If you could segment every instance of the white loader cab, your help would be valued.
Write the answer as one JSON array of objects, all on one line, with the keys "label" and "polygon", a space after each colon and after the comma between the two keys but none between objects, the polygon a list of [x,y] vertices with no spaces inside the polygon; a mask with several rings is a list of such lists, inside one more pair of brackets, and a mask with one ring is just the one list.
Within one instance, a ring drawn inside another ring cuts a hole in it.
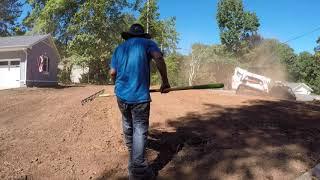
[{"label": "white loader cab", "polygon": [[241,88],[247,88],[255,90],[260,91],[267,93],[269,93],[270,89],[269,87],[271,82],[271,79],[267,77],[252,73],[247,71],[247,70],[237,67],[236,66],[234,73],[234,74],[232,77],[232,89],[237,90],[238,90]]}]

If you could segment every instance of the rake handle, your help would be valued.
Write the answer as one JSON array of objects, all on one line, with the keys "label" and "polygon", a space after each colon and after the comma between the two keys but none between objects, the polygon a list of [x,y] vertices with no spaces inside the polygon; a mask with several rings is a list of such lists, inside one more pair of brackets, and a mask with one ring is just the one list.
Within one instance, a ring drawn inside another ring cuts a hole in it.
[{"label": "rake handle", "polygon": [[[224,84],[220,83],[216,83],[214,84],[207,84],[201,85],[189,86],[175,87],[167,89],[169,91],[177,91],[184,90],[201,89],[214,89],[223,88],[224,86]],[[150,89],[150,92],[161,92],[161,90],[159,89]]]}]

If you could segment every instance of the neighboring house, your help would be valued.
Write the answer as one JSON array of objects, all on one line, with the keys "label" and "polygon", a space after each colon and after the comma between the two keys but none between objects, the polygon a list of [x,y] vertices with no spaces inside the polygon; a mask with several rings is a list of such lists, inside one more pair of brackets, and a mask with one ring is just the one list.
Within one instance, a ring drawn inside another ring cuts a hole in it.
[{"label": "neighboring house", "polygon": [[294,93],[294,94],[305,95],[310,95],[313,91],[309,86],[303,83],[286,83],[287,86],[291,88]]},{"label": "neighboring house", "polygon": [[23,36],[7,37],[0,37],[0,89],[14,88],[30,86],[52,86],[57,85],[57,67],[60,57],[51,35],[46,35]]},{"label": "neighboring house", "polygon": [[295,95],[297,100],[300,101],[313,101],[315,99],[319,98],[319,96],[312,94],[313,90],[307,85],[303,83],[285,83],[285,85],[289,86],[292,90]]},{"label": "neighboring house", "polygon": [[[72,83],[77,84],[82,82],[80,81],[87,82],[88,80],[88,78],[86,77],[82,77],[85,75],[89,72],[89,68],[88,67],[84,67],[77,65],[72,65],[72,68],[70,74],[70,79]],[[65,64],[64,66],[61,62],[58,66],[58,68],[61,72],[62,71],[65,69]],[[81,78],[85,78],[84,80]]]},{"label": "neighboring house", "polygon": [[87,67],[83,67],[76,65],[75,64],[72,68],[70,78],[73,83],[80,83],[81,78],[82,80],[82,75],[87,74],[89,72],[89,68]]}]

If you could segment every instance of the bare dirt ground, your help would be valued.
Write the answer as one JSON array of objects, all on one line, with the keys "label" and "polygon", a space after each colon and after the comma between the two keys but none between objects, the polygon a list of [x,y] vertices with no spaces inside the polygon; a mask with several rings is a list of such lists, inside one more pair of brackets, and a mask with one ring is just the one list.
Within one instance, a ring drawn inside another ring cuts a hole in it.
[{"label": "bare dirt ground", "polygon": [[[153,101],[151,106],[150,133],[148,149],[148,158],[153,167],[159,169],[159,179],[290,179],[294,179],[320,162],[320,106],[258,97],[238,96],[231,93],[204,90],[173,92],[163,95],[156,93],[152,94]],[[98,86],[89,86],[85,87],[73,87],[58,89],[39,89],[35,88],[0,91],[0,179],[127,179],[127,152],[123,142],[120,116],[115,97],[99,98],[82,107],[80,101],[84,98],[97,91],[105,88],[107,92],[112,93],[114,87]]]}]

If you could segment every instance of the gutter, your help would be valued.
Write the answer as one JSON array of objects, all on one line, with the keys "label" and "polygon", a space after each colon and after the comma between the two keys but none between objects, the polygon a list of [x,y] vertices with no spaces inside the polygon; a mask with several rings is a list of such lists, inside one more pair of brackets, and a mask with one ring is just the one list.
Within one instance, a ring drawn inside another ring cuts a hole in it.
[{"label": "gutter", "polygon": [[4,46],[0,47],[0,52],[3,51],[15,51],[24,50],[26,48],[31,48],[35,45],[44,40],[52,36],[49,34],[45,35],[42,35],[44,36],[35,42],[31,44],[22,45],[8,46]]},{"label": "gutter", "polygon": [[26,46],[22,46],[20,47],[7,47],[3,48],[3,47],[0,48],[0,52],[4,52],[15,51],[20,51],[30,47]]}]

